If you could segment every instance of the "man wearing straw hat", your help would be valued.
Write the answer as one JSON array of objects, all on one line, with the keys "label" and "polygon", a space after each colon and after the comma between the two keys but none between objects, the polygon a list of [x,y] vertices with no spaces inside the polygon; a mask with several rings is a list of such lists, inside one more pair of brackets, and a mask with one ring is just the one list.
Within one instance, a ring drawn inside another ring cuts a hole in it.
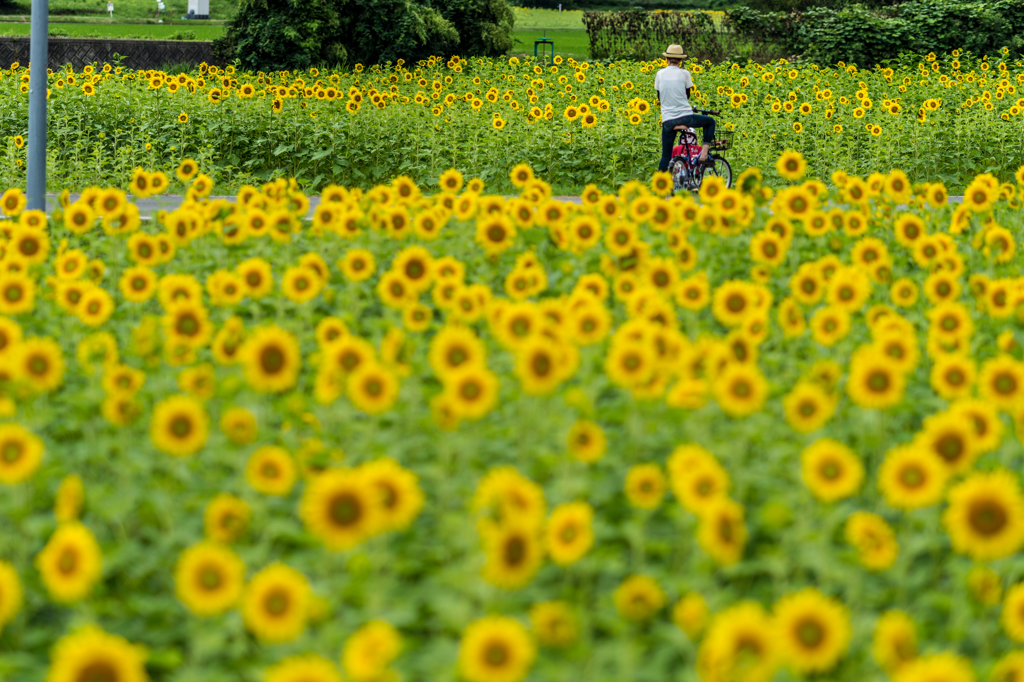
[{"label": "man wearing straw hat", "polygon": [[659,171],[667,171],[676,137],[676,126],[704,129],[703,144],[699,158],[700,163],[708,160],[710,144],[714,139],[715,129],[715,121],[712,117],[695,113],[689,102],[689,95],[693,85],[691,75],[688,70],[681,68],[682,63],[687,57],[680,45],[673,44],[661,55],[667,60],[667,66],[656,73],[655,87],[661,108],[662,132],[662,155],[659,165]]}]

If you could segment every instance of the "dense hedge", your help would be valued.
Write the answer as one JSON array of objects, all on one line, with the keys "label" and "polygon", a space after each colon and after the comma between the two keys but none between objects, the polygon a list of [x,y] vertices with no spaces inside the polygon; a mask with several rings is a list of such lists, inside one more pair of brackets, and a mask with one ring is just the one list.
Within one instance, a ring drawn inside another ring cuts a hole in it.
[{"label": "dense hedge", "polygon": [[728,20],[740,34],[755,41],[782,44],[791,54],[800,54],[820,64],[832,64],[841,61],[867,66],[895,57],[904,52],[945,52],[960,49],[980,55],[994,54],[1005,46],[1015,55],[1024,54],[1024,0],[998,0],[994,2],[975,2],[960,0],[918,0],[885,9],[870,9],[858,4],[838,9],[819,7],[802,12],[761,12],[745,6],[728,11]]},{"label": "dense hedge", "polygon": [[[690,57],[717,63],[732,59],[740,59],[739,54],[744,37],[726,23],[706,12],[649,12],[639,9],[631,9],[620,12],[583,12],[583,23],[588,35],[592,57],[596,59],[627,59],[646,60],[658,58],[668,44],[682,44]],[[758,50],[767,43],[761,40],[752,53],[745,54],[756,61],[766,61],[779,56],[768,50]],[[744,16],[760,16],[755,12]]]},{"label": "dense hedge", "polygon": [[564,10],[605,11],[619,11],[631,8],[641,8],[645,10],[687,10],[691,9],[722,10],[735,5],[735,0],[517,0],[514,4],[522,7],[556,9],[560,6]]},{"label": "dense hedge", "polygon": [[505,0],[242,0],[234,23],[218,46],[220,57],[237,57],[244,67],[255,70],[303,69],[319,65],[327,66],[395,62],[401,59],[411,62],[437,55],[467,54],[483,56],[498,56],[511,50],[514,14]]}]

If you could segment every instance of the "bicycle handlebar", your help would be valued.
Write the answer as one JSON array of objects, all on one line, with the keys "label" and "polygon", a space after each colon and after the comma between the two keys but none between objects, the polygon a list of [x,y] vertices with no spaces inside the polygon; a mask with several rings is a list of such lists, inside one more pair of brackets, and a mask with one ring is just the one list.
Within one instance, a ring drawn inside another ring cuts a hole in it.
[{"label": "bicycle handlebar", "polygon": [[701,110],[695,109],[694,111],[698,113],[703,115],[714,116],[720,116],[722,112],[715,110]]}]

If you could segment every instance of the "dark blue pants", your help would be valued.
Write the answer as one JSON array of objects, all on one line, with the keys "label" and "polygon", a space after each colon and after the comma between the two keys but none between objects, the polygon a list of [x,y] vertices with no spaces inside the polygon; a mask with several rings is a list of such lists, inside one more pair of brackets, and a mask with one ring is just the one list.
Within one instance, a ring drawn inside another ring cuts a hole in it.
[{"label": "dark blue pants", "polygon": [[710,144],[714,139],[716,122],[714,118],[704,115],[693,114],[662,122],[662,155],[659,165],[659,171],[666,171],[671,157],[677,133],[674,128],[681,125],[703,129],[703,144]]}]

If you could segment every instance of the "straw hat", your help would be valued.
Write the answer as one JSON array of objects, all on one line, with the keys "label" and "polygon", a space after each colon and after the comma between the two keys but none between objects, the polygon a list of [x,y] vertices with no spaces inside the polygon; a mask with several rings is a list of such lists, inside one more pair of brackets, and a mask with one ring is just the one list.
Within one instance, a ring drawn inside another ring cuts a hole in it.
[{"label": "straw hat", "polygon": [[668,45],[667,51],[662,56],[667,59],[676,59],[683,60],[687,59],[687,55],[683,51],[681,45],[676,44]]}]

